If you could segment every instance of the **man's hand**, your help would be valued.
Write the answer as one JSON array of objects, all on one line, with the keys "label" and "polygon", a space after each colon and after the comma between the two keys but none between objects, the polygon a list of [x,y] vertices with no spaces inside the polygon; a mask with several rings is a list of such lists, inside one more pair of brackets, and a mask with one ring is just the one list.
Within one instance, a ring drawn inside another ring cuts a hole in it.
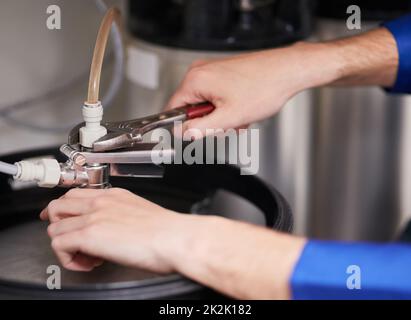
[{"label": "man's hand", "polygon": [[172,252],[174,247],[181,247],[179,241],[181,232],[185,225],[185,215],[174,213],[122,189],[93,190],[79,189],[73,189],[57,200],[52,201],[40,214],[40,218],[44,220],[48,219],[51,223],[48,228],[48,233],[52,240],[52,247],[61,263],[67,269],[79,271],[89,271],[102,263],[102,259],[133,267],[137,267],[161,273],[165,273],[175,271],[172,260],[167,258],[167,251]]},{"label": "man's hand", "polygon": [[358,36],[321,43],[298,43],[289,47],[239,55],[223,59],[195,62],[188,71],[179,88],[169,102],[167,108],[174,108],[184,105],[208,101],[216,106],[216,110],[207,116],[189,121],[184,124],[183,131],[192,128],[197,128],[205,135],[205,129],[225,129],[241,127],[276,114],[290,98],[302,90],[329,84],[348,85],[369,85],[392,86],[395,80],[398,64],[398,54],[395,41],[390,32],[383,27]]},{"label": "man's hand", "polygon": [[166,109],[208,101],[216,107],[215,111],[208,116],[188,121],[183,126],[183,131],[192,128],[199,129],[204,135],[206,129],[225,129],[244,127],[255,121],[261,120],[274,114],[295,94],[305,88],[305,77],[309,76],[303,51],[311,45],[300,44],[292,47],[244,54],[226,58],[206,61],[195,61],[188,71],[179,88],[169,102]]},{"label": "man's hand", "polygon": [[119,189],[95,190],[73,189],[57,200],[52,201],[40,214],[41,219],[51,221],[48,231],[52,241],[52,247],[62,265],[70,270],[89,271],[98,266],[105,260],[128,266],[160,273],[177,272],[218,291],[236,298],[290,298],[289,279],[295,264],[305,243],[304,239],[278,233],[265,228],[214,216],[202,216],[176,213],[165,209],[125,190]]}]

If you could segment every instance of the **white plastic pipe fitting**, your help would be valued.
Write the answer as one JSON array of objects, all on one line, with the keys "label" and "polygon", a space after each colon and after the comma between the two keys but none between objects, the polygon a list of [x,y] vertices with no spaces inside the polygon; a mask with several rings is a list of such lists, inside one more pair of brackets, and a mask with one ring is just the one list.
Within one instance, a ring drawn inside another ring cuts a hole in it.
[{"label": "white plastic pipe fitting", "polygon": [[103,117],[103,109],[102,104],[99,102],[95,104],[90,104],[86,103],[83,105],[82,112],[85,123],[85,126],[81,128],[79,132],[80,136],[80,144],[84,147],[88,148],[92,148],[94,142],[102,137],[107,134],[107,129],[103,126],[101,126],[101,122]]},{"label": "white plastic pipe fitting", "polygon": [[52,188],[58,185],[60,180],[61,172],[60,165],[57,160],[53,159],[49,159],[45,158],[47,159],[42,159],[30,161],[31,160],[22,161],[15,163],[18,169],[17,173],[14,177],[15,180],[31,182],[33,181],[37,182],[38,186],[48,188]]}]

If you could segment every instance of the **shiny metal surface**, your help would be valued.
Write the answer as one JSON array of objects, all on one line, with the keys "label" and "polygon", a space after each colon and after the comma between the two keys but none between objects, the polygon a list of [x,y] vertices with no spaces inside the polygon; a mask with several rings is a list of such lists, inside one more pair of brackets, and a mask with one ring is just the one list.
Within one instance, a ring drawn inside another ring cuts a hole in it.
[{"label": "shiny metal surface", "polygon": [[127,177],[135,177],[158,178],[163,178],[165,170],[164,167],[152,164],[141,164],[137,166],[128,164],[110,164],[110,176]]},{"label": "shiny metal surface", "polygon": [[[101,152],[134,147],[143,140],[145,134],[158,128],[163,128],[178,122],[183,122],[189,118],[201,116],[205,115],[211,112],[209,106],[193,105],[187,105],[182,107],[136,119],[127,120],[112,122],[102,122],[101,124],[107,129],[108,133],[93,143],[93,152]],[[71,129],[68,136],[68,143],[70,147],[79,143],[79,136],[80,128],[84,126],[84,121]],[[74,157],[78,155],[67,146],[63,144],[61,151],[69,157]]]},{"label": "shiny metal surface", "polygon": [[[259,162],[259,171],[258,176],[279,190],[291,205],[294,218],[294,232],[300,234],[306,234],[306,219],[308,207],[308,184],[310,172],[310,161],[311,123],[312,91],[306,91],[291,99],[285,108],[276,116],[253,126],[260,129]],[[237,53],[234,52],[228,53],[206,52],[169,48],[149,43],[135,38],[129,44],[129,62],[127,72],[128,78],[126,82],[126,104],[131,107],[128,109],[129,117],[139,117],[161,111],[180,83],[192,62],[199,59],[220,58]],[[223,195],[215,206],[215,212],[223,211],[226,206]],[[243,211],[245,207],[238,203],[237,211]],[[147,83],[146,79],[154,79]],[[143,63],[146,58],[148,63]]]},{"label": "shiny metal surface", "polygon": [[166,126],[175,122],[176,121],[184,121],[186,118],[186,113],[182,110],[177,109],[143,118],[123,121],[102,123],[108,129],[109,133],[93,143],[93,150],[97,152],[114,150],[133,146],[142,141],[143,135],[157,128]]},{"label": "shiny metal surface", "polygon": [[[0,260],[1,264],[0,273],[0,280],[15,281],[22,282],[26,284],[36,284],[45,287],[48,276],[47,271],[48,266],[53,265],[59,265],[50,246],[50,240],[46,233],[47,224],[39,221],[30,222],[0,231]],[[106,263],[91,272],[85,273],[68,271],[61,267],[61,272],[62,288],[74,288],[86,285],[100,286],[105,284],[134,281],[138,281],[158,277],[156,274],[140,270],[122,267],[110,263]]]},{"label": "shiny metal surface", "polygon": [[294,227],[294,233],[300,235],[307,235],[307,231],[311,196],[310,182],[315,178],[312,175],[312,169],[313,141],[313,127],[315,124],[313,121],[313,92],[309,90],[300,93],[290,100],[284,107],[279,114],[256,125],[260,130],[260,168],[258,176],[280,190],[291,206],[295,220]]},{"label": "shiny metal surface", "polygon": [[84,152],[80,153],[86,158],[87,163],[123,163],[136,164],[153,163],[152,159],[155,157],[159,158],[160,156],[167,157],[165,156],[174,157],[174,150],[170,149],[154,150],[152,149],[154,145],[150,144],[143,145],[137,145],[137,147],[133,149],[133,148],[126,149],[118,152],[106,152],[102,153],[92,152]]},{"label": "shiny metal surface", "polygon": [[86,162],[86,158],[82,155],[80,151],[67,144],[63,144],[60,148],[59,151],[69,159],[75,164],[81,166],[85,165],[87,161]]},{"label": "shiny metal surface", "polygon": [[65,155],[68,159],[65,163],[60,164],[61,170],[59,186],[66,187],[97,188],[106,188],[110,186],[109,180],[109,176],[130,177],[162,177],[165,169],[153,163],[153,156],[158,158],[161,156],[172,159],[175,153],[173,149],[168,149],[154,150],[155,144],[140,143],[134,147],[118,151],[105,152],[101,153],[80,151],[78,146],[72,146],[65,144],[60,147],[60,152]]},{"label": "shiny metal surface", "polygon": [[109,165],[105,164],[97,164],[93,165],[85,166],[84,169],[87,173],[88,179],[88,183],[87,187],[90,188],[94,188],[98,189],[99,188],[103,189],[109,187]]},{"label": "shiny metal surface", "polygon": [[60,164],[61,170],[60,174],[60,178],[58,186],[65,187],[71,187],[75,186],[79,187],[83,187],[87,186],[89,182],[89,178],[87,173],[83,167],[77,166],[72,163],[68,162],[63,164]]},{"label": "shiny metal surface", "polygon": [[[410,99],[403,96],[390,96],[380,88],[321,88],[316,93],[316,106],[313,114],[314,128],[314,140],[310,147],[312,151],[313,175],[308,192],[311,201],[308,218],[309,223],[308,230],[310,235],[316,237],[349,240],[388,240],[393,238],[406,219],[403,215],[411,212],[410,205],[404,207],[404,200],[409,198],[410,187],[403,182],[409,181],[411,171],[406,156],[410,151],[409,142],[410,112],[408,111],[411,106]],[[355,32],[346,30],[345,21],[331,20],[324,20],[319,23],[317,37],[322,40],[355,34]],[[378,24],[376,23],[363,23],[361,32]]]}]

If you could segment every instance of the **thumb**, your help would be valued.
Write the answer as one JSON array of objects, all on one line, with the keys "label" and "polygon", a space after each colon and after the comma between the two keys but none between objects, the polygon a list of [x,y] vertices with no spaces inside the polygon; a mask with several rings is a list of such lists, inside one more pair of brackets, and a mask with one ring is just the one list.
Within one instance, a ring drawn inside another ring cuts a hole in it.
[{"label": "thumb", "polygon": [[201,103],[206,101],[200,96],[198,96],[194,94],[190,91],[180,89],[175,92],[175,93],[170,99],[165,108],[165,110],[169,110],[187,105]]}]

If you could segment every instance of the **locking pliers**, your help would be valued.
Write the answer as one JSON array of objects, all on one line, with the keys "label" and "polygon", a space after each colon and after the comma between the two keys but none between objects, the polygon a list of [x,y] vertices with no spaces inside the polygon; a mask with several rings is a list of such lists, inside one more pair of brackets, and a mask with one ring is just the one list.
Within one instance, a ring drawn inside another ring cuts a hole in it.
[{"label": "locking pliers", "polygon": [[107,134],[94,142],[92,148],[85,148],[80,145],[79,130],[85,123],[81,123],[70,131],[67,144],[63,145],[59,150],[69,159],[62,167],[59,185],[71,187],[73,186],[99,188],[109,187],[109,176],[150,177],[163,177],[164,169],[161,165],[154,164],[152,158],[160,156],[174,157],[174,149],[158,150],[153,149],[156,144],[152,143],[142,143],[143,135],[155,129],[171,125],[177,121],[184,121],[204,116],[212,112],[216,108],[210,104],[198,104],[196,105],[189,105],[146,117],[132,120],[113,122],[104,122],[100,124],[107,129]]}]

